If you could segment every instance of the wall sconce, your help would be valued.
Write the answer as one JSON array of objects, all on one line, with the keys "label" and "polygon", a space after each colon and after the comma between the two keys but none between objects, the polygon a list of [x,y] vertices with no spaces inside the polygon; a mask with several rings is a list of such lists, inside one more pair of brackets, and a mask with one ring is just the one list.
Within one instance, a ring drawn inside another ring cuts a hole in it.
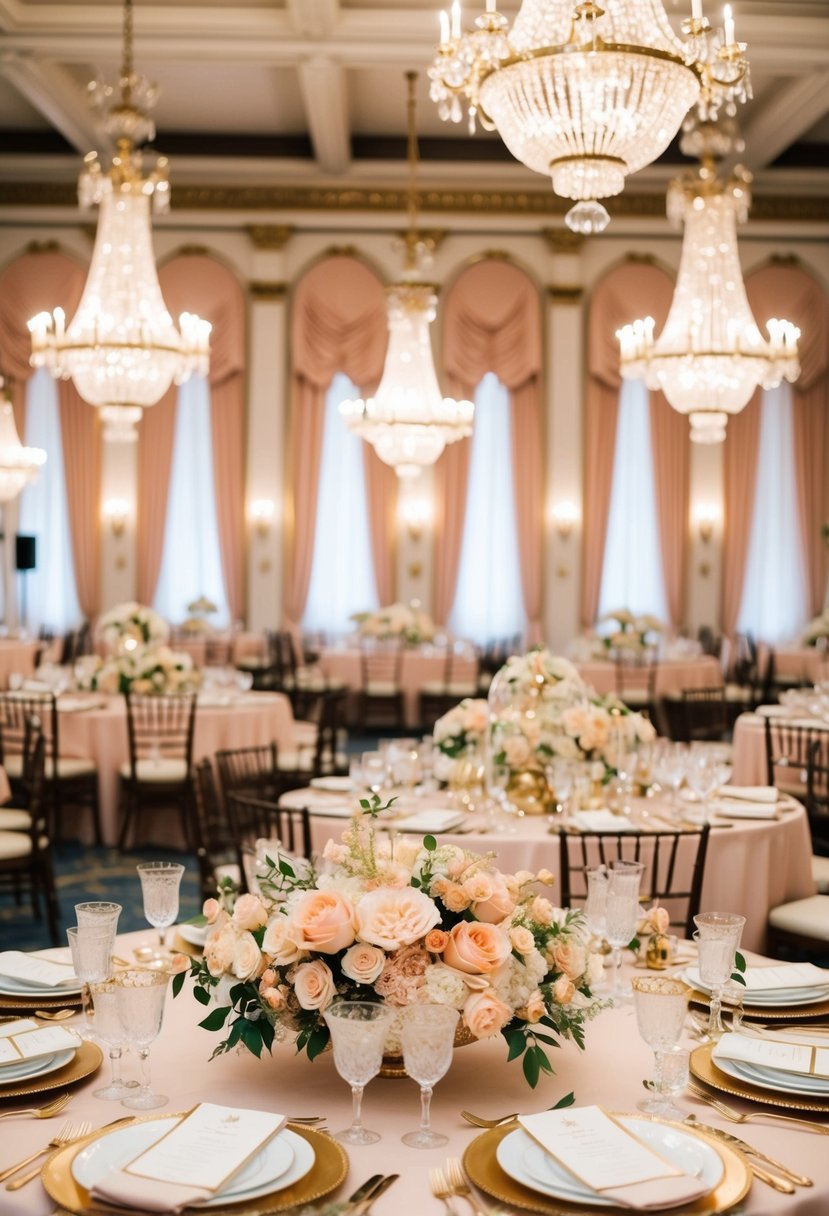
[{"label": "wall sconce", "polygon": [[570,536],[575,525],[579,519],[579,511],[576,505],[570,501],[562,501],[554,506],[551,513],[554,525],[561,540],[566,541]]},{"label": "wall sconce", "polygon": [[423,499],[411,498],[404,503],[402,513],[404,523],[410,539],[414,542],[420,541],[431,514],[430,504]]},{"label": "wall sconce", "polygon": [[695,508],[694,517],[699,537],[703,544],[708,544],[712,540],[716,524],[719,520],[719,513],[716,508],[709,504],[700,504]]},{"label": "wall sconce", "polygon": [[251,521],[259,536],[265,538],[268,534],[275,515],[275,505],[272,499],[259,499],[250,503],[249,513]]},{"label": "wall sconce", "polygon": [[124,499],[114,498],[106,501],[103,506],[103,515],[115,538],[120,538],[124,533],[130,512],[129,503]]}]

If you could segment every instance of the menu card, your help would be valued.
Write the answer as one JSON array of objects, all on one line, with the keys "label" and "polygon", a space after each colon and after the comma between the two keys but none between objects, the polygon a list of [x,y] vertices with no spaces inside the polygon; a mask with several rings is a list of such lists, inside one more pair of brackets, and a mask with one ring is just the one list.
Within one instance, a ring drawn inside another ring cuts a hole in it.
[{"label": "menu card", "polygon": [[42,1026],[28,1019],[21,1019],[1,1027],[3,1032],[0,1038],[0,1066],[49,1055],[72,1048],[76,1049],[82,1044],[79,1036],[73,1031],[59,1025]]},{"label": "menu card", "polygon": [[0,952],[0,975],[22,981],[33,987],[51,988],[60,987],[77,987],[78,983],[71,964],[52,961],[36,955],[12,950]]},{"label": "menu card", "polygon": [[735,1033],[728,1033],[718,1042],[713,1053],[713,1060],[727,1059],[796,1074],[821,1078],[829,1080],[829,1047],[825,1044],[796,1043],[792,1041],[762,1039]]},{"label": "menu card", "polygon": [[518,1122],[542,1148],[582,1184],[624,1206],[643,1209],[680,1205],[706,1193],[708,1188],[696,1178],[688,1175],[645,1144],[613,1117],[597,1106],[579,1107],[519,1117]]}]

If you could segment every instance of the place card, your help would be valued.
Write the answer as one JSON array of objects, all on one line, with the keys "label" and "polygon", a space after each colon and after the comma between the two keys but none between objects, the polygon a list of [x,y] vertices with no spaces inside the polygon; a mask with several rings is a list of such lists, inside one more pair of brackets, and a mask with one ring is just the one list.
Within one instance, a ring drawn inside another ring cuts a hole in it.
[{"label": "place card", "polygon": [[[76,1033],[60,1025],[44,1026],[28,1022],[29,1026],[34,1025],[34,1029],[25,1028],[21,1031],[3,1036],[0,1040],[0,1066],[26,1060],[30,1060],[62,1051],[79,1048],[82,1042]],[[25,1024],[29,1020],[21,1020],[13,1025]]]},{"label": "place card", "polygon": [[276,1113],[203,1103],[196,1107],[162,1138],[124,1167],[124,1173],[153,1181],[187,1187],[196,1187],[203,1191],[214,1193],[230,1180],[286,1123],[286,1116]]},{"label": "place card", "polygon": [[796,1043],[791,1041],[761,1039],[729,1032],[721,1038],[713,1053],[713,1060],[726,1059],[800,1075],[829,1079],[829,1045],[821,1044]]},{"label": "place card", "polygon": [[77,988],[78,982],[71,964],[52,961],[36,955],[13,950],[0,952],[0,975],[24,982],[34,987],[53,988],[64,986]]}]

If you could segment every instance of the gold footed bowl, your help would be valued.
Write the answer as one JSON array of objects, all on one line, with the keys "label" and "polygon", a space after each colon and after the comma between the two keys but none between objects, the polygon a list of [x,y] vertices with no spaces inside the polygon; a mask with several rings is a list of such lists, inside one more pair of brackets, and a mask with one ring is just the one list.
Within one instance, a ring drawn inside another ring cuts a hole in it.
[{"label": "gold footed bowl", "polygon": [[[399,1078],[408,1076],[404,1063],[402,1054],[394,1052],[386,1052],[383,1056],[383,1060],[378,1076],[386,1078]],[[465,1046],[477,1041],[467,1027],[460,1023],[455,1032],[454,1044],[455,1048]]]}]

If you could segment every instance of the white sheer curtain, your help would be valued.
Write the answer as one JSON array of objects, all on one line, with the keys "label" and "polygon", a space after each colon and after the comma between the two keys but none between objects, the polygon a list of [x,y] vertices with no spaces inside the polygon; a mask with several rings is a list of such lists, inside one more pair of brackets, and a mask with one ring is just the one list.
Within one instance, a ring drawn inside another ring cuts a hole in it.
[{"label": "white sheer curtain", "polygon": [[[43,448],[47,453],[47,462],[41,470],[37,481],[25,489],[21,496],[18,528],[21,534],[34,536],[36,541],[36,568],[19,576],[19,601],[21,622],[34,631],[43,626],[57,633],[76,627],[83,617],[77,599],[67,507],[57,383],[46,369],[41,368],[27,381],[25,445]],[[7,535],[6,544],[14,544],[14,538]]]},{"label": "white sheer curtain", "polygon": [[478,385],[475,395],[475,418],[471,445],[468,491],[457,588],[448,626],[453,632],[481,643],[522,633],[526,624],[521,588],[513,482],[513,470],[509,392],[493,373],[487,373]]},{"label": "white sheer curtain", "polygon": [[599,616],[618,608],[626,608],[637,614],[650,613],[664,622],[668,617],[660,550],[652,456],[649,393],[643,381],[623,381],[620,394],[612,486],[599,601]]},{"label": "white sheer curtain", "polygon": [[777,388],[764,391],[760,402],[761,422],[755,497],[744,586],[737,628],[769,643],[786,641],[797,635],[807,617],[807,593],[797,505],[793,426],[793,403],[791,386],[785,382]]},{"label": "white sheer curtain", "polygon": [[153,607],[170,622],[179,623],[188,616],[187,604],[205,595],[219,610],[210,617],[211,624],[222,626],[230,622],[222,569],[217,524],[214,486],[209,384],[204,377],[193,377],[179,387],[162,561]]},{"label": "white sheer curtain", "polygon": [[322,448],[312,570],[303,623],[304,629],[342,634],[352,627],[349,619],[353,613],[373,610],[379,606],[371,556],[367,500],[364,473],[363,441],[346,429],[338,410],[341,400],[359,398],[361,392],[345,375],[338,373],[333,379],[327,395]]}]

